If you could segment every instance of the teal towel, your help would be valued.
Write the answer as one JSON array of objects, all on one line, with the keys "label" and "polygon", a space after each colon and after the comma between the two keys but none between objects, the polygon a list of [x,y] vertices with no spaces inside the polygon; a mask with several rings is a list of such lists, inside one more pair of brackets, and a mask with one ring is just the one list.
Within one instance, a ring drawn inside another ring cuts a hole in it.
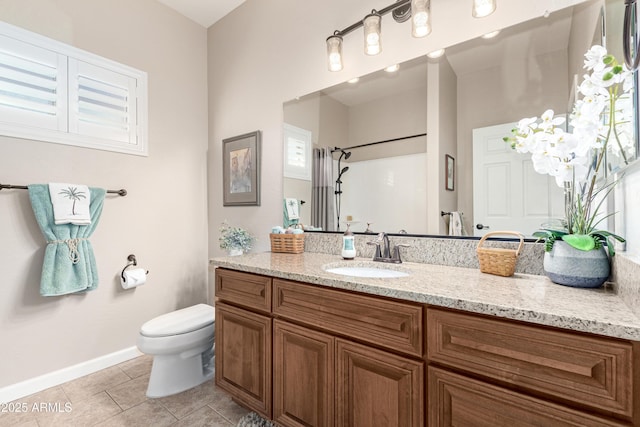
[{"label": "teal towel", "polygon": [[91,225],[77,225],[69,224],[55,225],[53,209],[49,192],[48,185],[40,184],[34,184],[28,186],[30,200],[35,217],[47,242],[43,264],[40,288],[41,296],[55,296],[97,289],[98,281],[98,275],[96,263],[92,247],[89,238],[97,226],[102,211],[106,190],[98,188],[90,188],[90,205]]},{"label": "teal towel", "polygon": [[283,202],[283,226],[285,229],[291,226],[296,225],[299,223],[299,219],[289,220],[287,208],[286,203],[286,199],[284,199]]}]

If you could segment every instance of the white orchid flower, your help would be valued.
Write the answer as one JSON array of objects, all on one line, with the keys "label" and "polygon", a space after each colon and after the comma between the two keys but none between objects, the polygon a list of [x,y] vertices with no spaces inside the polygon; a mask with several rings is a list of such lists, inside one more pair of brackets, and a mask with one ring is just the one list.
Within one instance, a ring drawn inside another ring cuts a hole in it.
[{"label": "white orchid flower", "polygon": [[604,59],[607,54],[607,50],[602,46],[598,45],[594,45],[587,51],[585,55],[584,68],[591,70],[600,70],[604,68],[606,64],[604,64]]}]

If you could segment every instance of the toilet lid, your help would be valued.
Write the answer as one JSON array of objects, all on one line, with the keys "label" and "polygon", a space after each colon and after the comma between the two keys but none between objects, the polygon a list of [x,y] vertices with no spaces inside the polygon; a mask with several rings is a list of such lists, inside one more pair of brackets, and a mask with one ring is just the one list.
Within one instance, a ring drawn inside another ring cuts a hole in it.
[{"label": "toilet lid", "polygon": [[194,331],[214,323],[215,317],[215,312],[212,306],[205,304],[198,304],[193,306],[182,309],[159,316],[143,324],[141,328],[141,334],[150,337],[158,337],[176,335]]}]

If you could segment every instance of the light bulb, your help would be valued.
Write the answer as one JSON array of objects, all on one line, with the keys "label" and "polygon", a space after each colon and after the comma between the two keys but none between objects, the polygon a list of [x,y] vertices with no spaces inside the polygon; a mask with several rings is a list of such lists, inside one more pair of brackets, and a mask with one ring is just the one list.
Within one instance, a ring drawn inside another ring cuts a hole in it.
[{"label": "light bulb", "polygon": [[328,69],[333,72],[339,71],[343,69],[342,56],[342,37],[338,35],[334,35],[329,37],[326,41],[327,45]]},{"label": "light bulb", "polygon": [[430,12],[430,0],[412,0],[411,3],[412,27],[412,36],[417,38],[426,36],[431,33]]},{"label": "light bulb", "polygon": [[363,19],[364,32],[365,50],[365,54],[370,55],[378,55],[381,51],[381,39],[380,35],[381,31],[381,16],[374,11]]},{"label": "light bulb", "polygon": [[495,11],[496,7],[496,0],[473,0],[472,13],[473,17],[480,18],[485,17],[489,15]]}]

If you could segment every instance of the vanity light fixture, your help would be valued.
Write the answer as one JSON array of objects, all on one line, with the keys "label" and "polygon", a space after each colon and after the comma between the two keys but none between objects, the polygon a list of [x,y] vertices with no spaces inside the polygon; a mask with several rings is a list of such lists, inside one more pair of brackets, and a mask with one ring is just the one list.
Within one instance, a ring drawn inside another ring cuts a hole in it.
[{"label": "vanity light fixture", "polygon": [[[382,16],[391,12],[395,21],[401,23],[412,17],[412,35],[417,38],[428,36],[431,32],[431,13],[430,8],[431,0],[398,0],[390,5],[378,10],[374,9],[361,20],[341,30],[337,30],[330,36],[326,40],[329,72],[339,71],[343,69],[342,45],[344,36],[360,27],[364,27],[364,49],[366,55],[377,55],[382,51],[381,40],[381,26]],[[473,0],[472,13],[474,17],[482,17],[487,16],[496,10],[496,0]]]},{"label": "vanity light fixture", "polygon": [[496,0],[473,0],[472,15],[473,17],[480,18],[485,17],[493,13],[496,9]]}]

